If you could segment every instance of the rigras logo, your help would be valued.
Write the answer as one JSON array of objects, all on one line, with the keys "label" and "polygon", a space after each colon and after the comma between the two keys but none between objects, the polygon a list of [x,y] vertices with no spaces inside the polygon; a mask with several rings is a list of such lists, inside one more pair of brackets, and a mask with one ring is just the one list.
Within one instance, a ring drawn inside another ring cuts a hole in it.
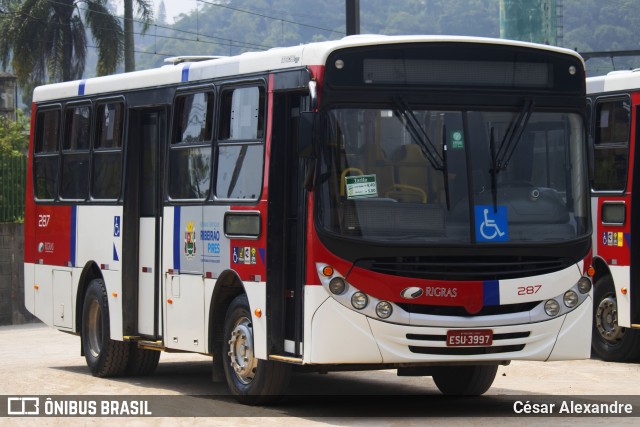
[{"label": "rigras logo", "polygon": [[423,291],[422,288],[416,287],[409,287],[401,291],[401,296],[406,299],[414,299],[418,298],[423,295]]}]

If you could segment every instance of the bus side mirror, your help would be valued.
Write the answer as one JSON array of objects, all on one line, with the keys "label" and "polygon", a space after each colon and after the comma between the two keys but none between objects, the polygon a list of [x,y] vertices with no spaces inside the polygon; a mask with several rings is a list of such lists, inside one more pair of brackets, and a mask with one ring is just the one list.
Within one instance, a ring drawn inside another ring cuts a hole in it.
[{"label": "bus side mirror", "polygon": [[299,117],[298,136],[298,157],[307,159],[312,158],[314,153],[313,147],[314,143],[314,125],[316,114],[315,112],[301,112]]}]

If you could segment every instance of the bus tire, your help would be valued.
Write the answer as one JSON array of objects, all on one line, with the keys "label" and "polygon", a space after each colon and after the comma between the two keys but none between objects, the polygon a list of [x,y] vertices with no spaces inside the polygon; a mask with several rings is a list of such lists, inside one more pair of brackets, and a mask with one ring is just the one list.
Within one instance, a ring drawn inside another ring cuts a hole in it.
[{"label": "bus tire", "polygon": [[497,373],[498,365],[475,365],[471,366],[449,366],[437,367],[435,372],[432,376],[433,380],[440,391],[445,395],[462,396],[478,396],[484,394],[491,386]]},{"label": "bus tire", "polygon": [[110,325],[107,293],[103,279],[92,279],[84,297],[82,317],[82,342],[83,350],[87,364],[93,376],[100,377],[110,377],[123,375],[125,371],[129,354],[129,342],[110,340]]},{"label": "bus tire", "polygon": [[131,342],[126,371],[127,376],[145,376],[152,375],[155,371],[158,365],[161,353],[160,351],[139,348],[136,342]]},{"label": "bus tire", "polygon": [[253,331],[249,304],[246,295],[242,294],[234,299],[228,308],[224,324],[223,347],[222,355],[225,378],[232,395],[241,403],[252,405],[263,405],[272,403],[278,400],[289,383],[291,369],[291,365],[256,358],[253,349]]},{"label": "bus tire", "polygon": [[616,292],[611,276],[604,276],[596,281],[594,288],[594,319],[592,327],[592,353],[603,360],[613,362],[634,362],[640,360],[640,331],[622,327],[618,323],[618,314]]}]

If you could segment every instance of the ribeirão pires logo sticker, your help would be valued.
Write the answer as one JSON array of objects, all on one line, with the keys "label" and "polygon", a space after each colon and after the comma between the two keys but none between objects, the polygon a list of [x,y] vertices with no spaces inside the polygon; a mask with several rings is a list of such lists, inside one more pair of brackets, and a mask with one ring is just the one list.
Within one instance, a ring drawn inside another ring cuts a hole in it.
[{"label": "ribeir\u00e3o pires logo sticker", "polygon": [[197,250],[196,245],[196,235],[194,223],[191,221],[189,221],[186,226],[185,236],[184,253],[186,257],[190,258],[195,255]]}]

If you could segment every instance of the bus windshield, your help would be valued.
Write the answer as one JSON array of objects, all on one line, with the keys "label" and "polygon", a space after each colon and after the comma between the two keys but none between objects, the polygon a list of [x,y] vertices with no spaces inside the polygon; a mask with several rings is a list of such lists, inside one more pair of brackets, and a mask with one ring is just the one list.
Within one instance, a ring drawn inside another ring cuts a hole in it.
[{"label": "bus windshield", "polygon": [[331,233],[354,239],[379,243],[390,242],[445,244],[560,242],[584,237],[589,233],[586,161],[583,120],[579,114],[537,110],[532,102],[524,103],[521,109],[462,110],[417,108],[408,104],[403,98],[396,98],[381,108],[336,107],[326,110],[322,120],[321,167],[318,184],[320,228]]}]

